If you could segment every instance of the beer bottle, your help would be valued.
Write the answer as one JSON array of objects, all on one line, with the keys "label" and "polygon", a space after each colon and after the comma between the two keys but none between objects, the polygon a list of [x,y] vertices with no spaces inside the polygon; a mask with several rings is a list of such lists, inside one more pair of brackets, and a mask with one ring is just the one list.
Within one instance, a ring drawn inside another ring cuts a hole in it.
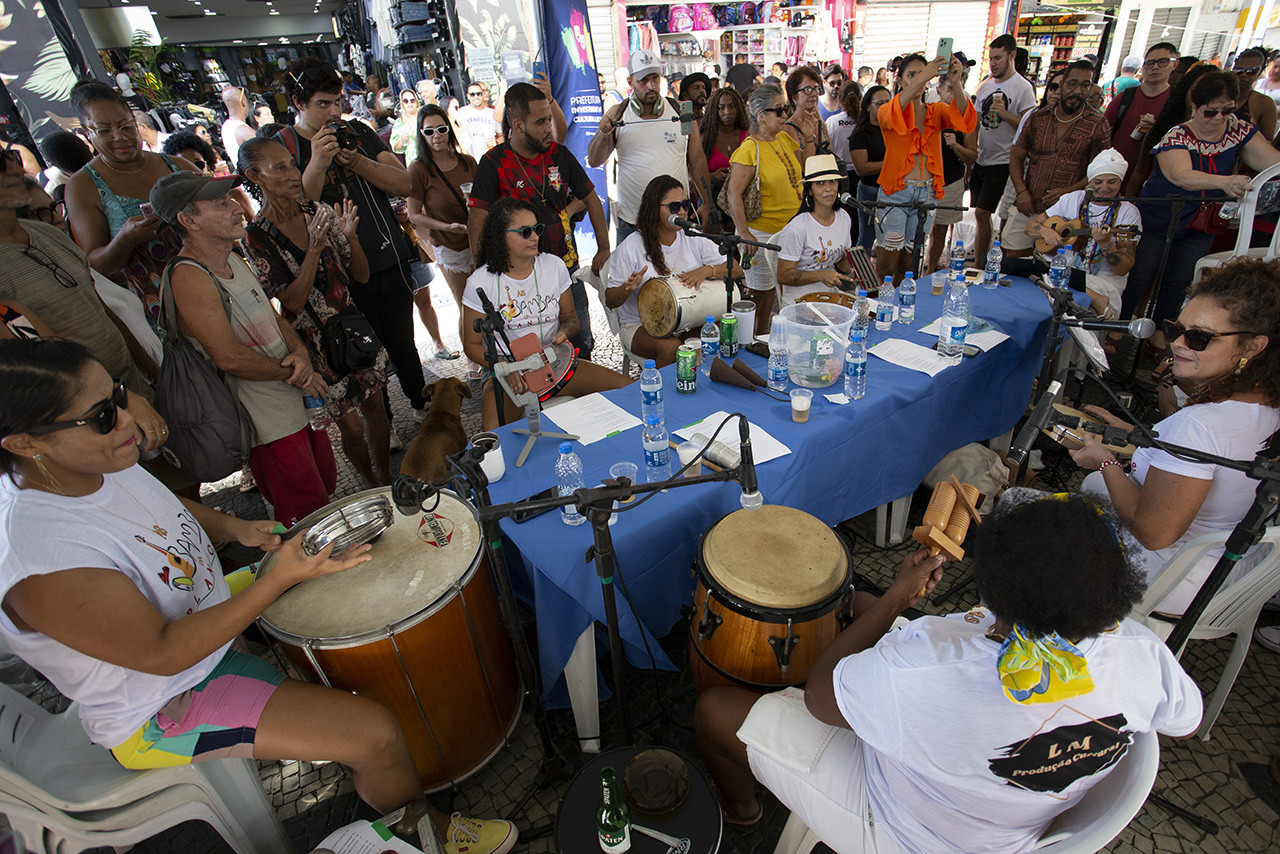
[{"label": "beer bottle", "polygon": [[614,767],[606,766],[601,770],[601,798],[596,811],[598,835],[601,849],[608,854],[622,854],[630,849],[630,834],[631,826],[628,808],[619,791]]}]

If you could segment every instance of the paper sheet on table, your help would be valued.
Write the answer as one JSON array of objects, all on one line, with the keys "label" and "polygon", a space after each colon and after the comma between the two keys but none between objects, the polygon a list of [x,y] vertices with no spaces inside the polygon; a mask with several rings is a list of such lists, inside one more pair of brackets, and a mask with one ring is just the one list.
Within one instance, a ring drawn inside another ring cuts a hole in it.
[{"label": "paper sheet on table", "polygon": [[422,849],[414,846],[391,835],[381,821],[374,823],[362,820],[343,827],[327,836],[315,850],[327,850],[339,854],[383,854],[388,851],[397,854],[423,854]]},{"label": "paper sheet on table", "polygon": [[[965,342],[985,352],[1009,338],[1007,334],[1001,332],[993,327],[989,322],[979,318],[972,318]],[[921,333],[936,338],[939,331],[940,318],[918,330]]]},{"label": "paper sheet on table", "polygon": [[938,354],[932,349],[897,338],[889,338],[869,348],[870,353],[886,361],[909,369],[919,371],[934,376],[947,367]]},{"label": "paper sheet on table", "polygon": [[[776,458],[790,454],[791,450],[757,424],[751,422],[750,433],[754,463],[759,465]],[[702,433],[709,437],[729,414],[724,411],[717,411],[694,423],[676,430],[675,435],[682,440],[690,441],[695,433]],[[737,449],[739,441],[738,425],[736,420],[726,425],[715,439]]]},{"label": "paper sheet on table", "polygon": [[642,424],[640,419],[624,410],[598,392],[559,405],[542,413],[542,417],[551,420],[561,431],[578,435],[580,444],[588,445]]}]

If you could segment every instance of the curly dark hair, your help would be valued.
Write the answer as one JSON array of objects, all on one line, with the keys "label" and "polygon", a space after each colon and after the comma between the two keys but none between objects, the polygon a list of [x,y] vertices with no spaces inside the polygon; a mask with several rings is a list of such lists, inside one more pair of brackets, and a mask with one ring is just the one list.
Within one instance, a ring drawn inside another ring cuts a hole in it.
[{"label": "curly dark hair", "polygon": [[712,94],[706,106],[700,127],[701,141],[705,156],[709,161],[715,149],[716,140],[723,126],[719,118],[719,109],[723,100],[730,100],[736,110],[736,117],[732,127],[744,132],[749,130],[746,104],[741,94],[730,85],[718,89]]},{"label": "curly dark hair", "polygon": [[213,148],[196,134],[191,131],[184,130],[172,133],[165,141],[162,148],[164,154],[172,156],[181,156],[182,152],[188,150],[193,150],[198,153],[205,162],[208,170],[212,172],[217,162],[218,157]]},{"label": "curly dark hair", "polygon": [[664,249],[659,239],[659,231],[665,219],[661,201],[668,192],[678,189],[683,191],[683,186],[679,180],[669,175],[659,175],[651,180],[644,191],[638,209],[636,219],[636,230],[640,235],[644,249],[654,276],[667,276],[670,272],[666,262]]},{"label": "curly dark hair", "polygon": [[1093,495],[1073,494],[1065,496],[1043,496],[1024,502],[1002,500],[982,525],[972,530],[966,545],[975,565],[976,581],[981,599],[998,617],[1017,624],[1034,638],[1056,633],[1073,642],[1105,632],[1126,616],[1144,594],[1147,580],[1134,542],[1109,503]]},{"label": "curly dark hair", "polygon": [[496,201],[490,208],[484,221],[477,250],[476,265],[485,267],[491,272],[500,275],[509,271],[510,267],[506,238],[508,229],[516,213],[522,211],[531,212],[541,222],[537,209],[527,200],[504,196]]},{"label": "curly dark hair", "polygon": [[305,106],[316,93],[333,94],[340,94],[343,90],[342,80],[335,68],[323,59],[315,56],[308,56],[297,59],[288,65],[282,82],[291,106]]},{"label": "curly dark hair", "polygon": [[[53,422],[70,405],[81,387],[80,374],[95,359],[82,344],[63,339],[0,339],[0,437],[22,433],[39,426]],[[0,446],[0,473],[15,476],[21,458]]]},{"label": "curly dark hair", "polygon": [[[1232,327],[1268,337],[1267,345],[1240,373],[1213,387],[1202,401],[1196,397],[1196,402],[1219,402],[1237,393],[1257,390],[1262,393],[1270,406],[1280,405],[1280,260],[1268,262],[1255,258],[1240,258],[1220,267],[1210,270],[1187,291],[1187,298],[1204,297],[1213,300],[1230,313]],[[1243,341],[1247,336],[1235,336]]]},{"label": "curly dark hair", "polygon": [[1190,118],[1190,111],[1187,106],[1190,92],[1192,88],[1201,77],[1218,71],[1215,67],[1206,63],[1199,63],[1188,69],[1179,82],[1171,90],[1164,107],[1153,123],[1143,140],[1141,150],[1146,152],[1159,143],[1172,128]]}]

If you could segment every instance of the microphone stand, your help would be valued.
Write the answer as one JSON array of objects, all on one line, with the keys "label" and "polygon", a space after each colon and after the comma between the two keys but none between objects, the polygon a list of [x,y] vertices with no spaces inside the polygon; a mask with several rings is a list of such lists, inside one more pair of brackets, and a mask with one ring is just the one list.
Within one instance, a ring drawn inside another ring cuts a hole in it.
[{"label": "microphone stand", "polygon": [[[484,357],[489,364],[496,367],[500,361],[507,358],[497,349],[497,337],[500,336],[506,348],[506,353],[511,353],[511,343],[505,331],[505,325],[500,313],[496,309],[483,289],[476,288],[485,315],[473,321],[473,330],[480,333],[485,348]],[[505,408],[499,383],[494,382],[493,391],[499,426],[505,424]]]},{"label": "microphone stand", "polygon": [[857,200],[855,193],[846,193],[840,198],[843,203],[850,204],[868,213],[871,218],[876,220],[876,208],[910,208],[916,211],[916,225],[912,248],[911,264],[910,268],[915,276],[919,277],[921,273],[920,264],[926,239],[925,226],[928,211],[947,210],[964,211],[970,208],[964,205],[944,205],[931,201],[915,201],[903,203],[882,202],[878,200],[866,201]]},{"label": "microphone stand", "polygon": [[[725,279],[726,301],[725,313],[732,312],[734,279],[733,272],[734,259],[740,245],[748,245],[767,250],[780,251],[781,247],[776,244],[766,243],[744,238],[734,233],[728,232],[710,233],[702,229],[684,227],[684,232],[691,236],[706,238],[718,244],[720,253],[726,256],[726,275]],[[742,297],[746,299],[745,290]],[[753,332],[751,341],[755,339]]]}]

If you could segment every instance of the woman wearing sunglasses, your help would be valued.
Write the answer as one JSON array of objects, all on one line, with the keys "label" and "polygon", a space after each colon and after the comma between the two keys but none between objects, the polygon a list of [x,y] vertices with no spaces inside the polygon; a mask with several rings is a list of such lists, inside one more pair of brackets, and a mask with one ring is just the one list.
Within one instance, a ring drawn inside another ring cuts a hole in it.
[{"label": "woman wearing sunglasses", "polygon": [[410,89],[401,90],[399,101],[399,111],[391,127],[389,144],[393,152],[402,157],[407,164],[412,162],[418,157],[418,140],[417,133],[419,112],[422,105],[415,91]]},{"label": "woman wearing sunglasses", "polygon": [[[679,180],[669,175],[661,175],[651,180],[642,195],[637,214],[636,231],[626,237],[611,256],[605,301],[607,308],[618,310],[619,334],[626,349],[642,357],[653,358],[659,367],[675,363],[677,349],[684,341],[677,335],[655,339],[641,325],[638,305],[638,288],[651,278],[675,278],[685,285],[697,288],[709,279],[724,279],[725,265],[716,244],[706,238],[686,235],[683,230],[669,223],[668,218],[673,215],[685,219],[691,218],[693,207]],[[703,318],[695,319],[700,327]]]},{"label": "woman wearing sunglasses", "polygon": [[1231,70],[1236,77],[1240,90],[1237,97],[1236,108],[1233,112],[1236,117],[1256,124],[1264,138],[1269,140],[1275,138],[1277,123],[1277,109],[1275,101],[1268,95],[1256,90],[1256,84],[1260,81],[1267,66],[1267,53],[1263,48],[1253,47],[1242,51],[1236,58]]},{"label": "woman wearing sunglasses", "polygon": [[[1280,349],[1270,342],[1280,342],[1280,264],[1244,259],[1211,271],[1191,288],[1190,298],[1175,321],[1165,320],[1164,328],[1173,356],[1172,375],[1189,394],[1186,405],[1152,427],[1163,441],[1237,460],[1252,460],[1280,426]],[[1082,490],[1106,493],[1143,548],[1149,580],[1154,578],[1185,543],[1201,535],[1229,530],[1241,520],[1253,500],[1256,485],[1242,473],[1209,464],[1188,462],[1160,450],[1141,448],[1133,456],[1132,474],[1126,474],[1111,451],[1086,432],[1084,446],[1070,454],[1082,468],[1097,470],[1086,478]],[[1220,548],[1208,555],[1158,607],[1159,612],[1181,615],[1221,554]],[[1114,426],[1133,427],[1096,406],[1085,409]]]},{"label": "woman wearing sunglasses", "polygon": [[[409,831],[422,815],[454,841],[443,850],[452,852],[473,832],[484,841],[465,850],[493,853],[508,851],[516,838],[511,824],[444,817],[428,806],[397,720],[382,704],[350,693],[289,679],[267,663],[241,651],[239,636],[282,592],[305,580],[349,569],[369,560],[368,546],[351,547],[334,559],[328,546],[313,557],[303,552],[300,536],[282,542],[271,520],[242,520],[175,496],[139,467],[134,425],[119,383],[79,345],[64,341],[0,341],[0,603],[0,637],[77,705],[85,732],[127,768],[171,766],[227,757],[338,761],[350,767],[357,794],[382,815],[406,805],[412,817],[395,830]],[[278,553],[274,571],[231,593],[213,544],[232,541]]]},{"label": "woman wearing sunglasses", "polygon": [[[463,348],[470,360],[489,368],[482,336],[474,327],[485,311],[479,295],[483,291],[494,308],[500,312],[507,338],[513,342],[528,334],[535,334],[541,347],[556,346],[564,350],[569,338],[577,332],[578,322],[569,288],[570,276],[562,260],[555,255],[538,253],[539,239],[544,229],[533,206],[526,200],[504,197],[491,205],[478,242],[477,270],[469,277],[463,299]],[[538,396],[542,402],[563,391],[575,397],[626,386],[631,379],[602,366],[582,359],[575,352],[553,368],[557,381]],[[487,382],[482,403],[482,426],[487,431],[498,426],[498,412]],[[504,397],[505,421],[512,421],[523,412],[509,397]],[[507,377],[514,393],[521,395],[527,388],[519,373]],[[499,339],[498,348],[506,356],[506,348]]]},{"label": "woman wearing sunglasses", "polygon": [[[1138,204],[1143,217],[1143,232],[1123,296],[1122,318],[1130,318],[1159,271],[1171,225],[1174,233],[1150,316],[1158,323],[1177,315],[1198,260],[1210,252],[1215,235],[1204,227],[1205,209],[1227,199],[1240,199],[1251,187],[1249,176],[1235,173],[1241,164],[1258,172],[1280,161],[1280,153],[1258,131],[1257,127],[1232,115],[1239,89],[1235,75],[1214,70],[1199,77],[1190,89],[1191,115],[1185,122],[1172,128],[1154,147],[1154,168],[1140,195],[1154,200]],[[1173,195],[1188,197],[1180,219],[1174,222],[1171,204],[1158,198]],[[1160,348],[1164,342],[1158,332],[1151,343]]]}]

